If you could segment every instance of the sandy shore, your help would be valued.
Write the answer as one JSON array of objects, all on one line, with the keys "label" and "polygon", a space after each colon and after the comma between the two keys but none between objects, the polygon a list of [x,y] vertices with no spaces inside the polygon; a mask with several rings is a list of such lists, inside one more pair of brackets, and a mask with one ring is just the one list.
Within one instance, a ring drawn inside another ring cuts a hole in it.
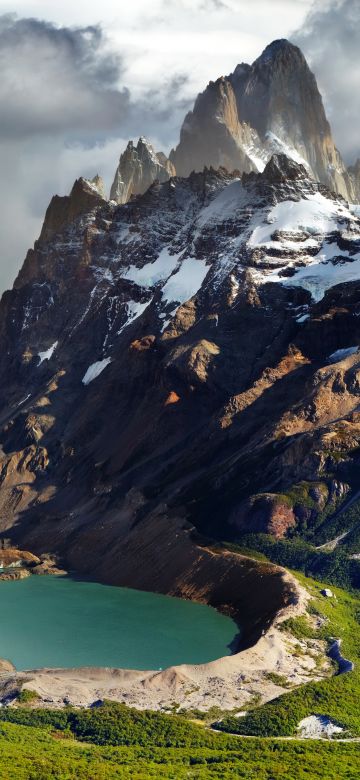
[{"label": "sandy shore", "polygon": [[290,578],[297,594],[296,603],[287,606],[279,613],[271,626],[253,647],[206,664],[174,666],[162,671],[143,671],[101,668],[57,669],[42,669],[21,673],[15,673],[11,680],[15,686],[18,680],[24,681],[23,687],[37,692],[43,706],[61,707],[68,703],[77,706],[89,706],[98,700],[107,699],[125,703],[141,709],[165,710],[177,708],[209,710],[213,705],[225,710],[246,708],[253,700],[266,701],[278,695],[292,685],[299,685],[310,680],[319,679],[330,672],[330,663],[325,654],[325,647],[322,642],[310,640],[300,642],[291,635],[281,630],[281,623],[289,617],[304,613],[309,596],[294,579]]}]

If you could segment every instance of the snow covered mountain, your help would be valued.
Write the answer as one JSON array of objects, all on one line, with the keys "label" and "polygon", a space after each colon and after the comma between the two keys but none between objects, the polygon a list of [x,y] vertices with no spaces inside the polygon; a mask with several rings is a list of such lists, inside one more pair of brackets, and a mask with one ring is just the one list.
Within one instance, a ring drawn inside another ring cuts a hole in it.
[{"label": "snow covered mountain", "polygon": [[[360,210],[315,181],[305,167],[281,154],[272,156],[262,173],[232,173],[211,169],[153,184],[147,192],[122,205],[104,200],[99,181],[77,180],[69,197],[52,199],[39,240],[29,252],[13,289],[4,294],[0,307],[0,443],[0,532],[35,550],[59,552],[68,565],[109,582],[156,588],[174,566],[181,569],[187,554],[191,524],[207,535],[232,538],[245,530],[266,531],[280,537],[295,529],[315,533],[350,489],[349,477],[360,441],[359,398],[360,344]],[[293,498],[299,484],[318,491],[308,514],[308,502]]]},{"label": "snow covered mountain", "polygon": [[202,171],[204,166],[217,168],[224,167],[230,172],[262,172],[273,154],[284,154],[305,167],[311,176],[351,202],[360,202],[359,170],[357,164],[347,169],[334,143],[317,83],[300,49],[282,38],[271,43],[251,66],[243,63],[237,66],[232,74],[210,82],[204,91],[197,97],[193,110],[188,113],[182,125],[179,144],[171,151],[169,160],[163,153],[156,153],[149,141],[142,137],[135,147],[131,140],[121,156],[111,190],[111,198],[118,203],[126,203],[133,194],[143,194],[155,180],[164,181],[175,175],[186,177],[193,171]]}]

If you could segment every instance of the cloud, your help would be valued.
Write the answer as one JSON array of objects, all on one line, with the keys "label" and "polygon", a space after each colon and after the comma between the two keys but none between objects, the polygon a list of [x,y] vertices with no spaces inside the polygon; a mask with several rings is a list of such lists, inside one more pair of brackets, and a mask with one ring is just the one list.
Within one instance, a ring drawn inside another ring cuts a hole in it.
[{"label": "cloud", "polygon": [[19,19],[14,13],[0,16],[0,100],[2,108],[0,128],[0,141],[46,137],[61,138],[65,144],[80,141],[85,145],[99,143],[120,135],[143,134],[145,126],[149,135],[156,134],[161,129],[164,141],[175,132],[173,117],[188,105],[181,95],[188,78],[186,74],[175,73],[163,78],[162,84],[146,89],[135,100],[126,86],[121,85],[125,70],[122,57],[116,52],[99,25],[76,28],[61,27],[36,19]]},{"label": "cloud", "polygon": [[96,151],[101,149],[104,163],[109,137],[119,135],[133,113],[129,91],[118,86],[122,73],[122,60],[117,54],[107,49],[107,42],[99,25],[70,29],[33,19],[19,19],[13,14],[0,16],[0,97],[2,112],[0,127],[0,165],[2,173],[3,193],[0,227],[0,291],[12,283],[27,248],[38,235],[45,209],[52,194],[57,191],[67,191],[76,177],[88,170],[94,174],[89,152],[96,159]]},{"label": "cloud", "polygon": [[229,10],[229,5],[225,2],[222,0],[203,0],[205,1],[200,4],[200,9],[203,10],[207,11],[212,9],[217,10]]},{"label": "cloud", "polygon": [[[100,5],[84,0],[19,0],[16,5],[20,16],[3,12],[14,8],[14,0],[0,0],[0,97],[2,109],[0,128],[0,165],[4,193],[0,226],[0,291],[12,282],[28,248],[39,233],[43,214],[52,195],[67,193],[78,175],[92,176],[98,172],[103,175],[109,188],[119,155],[129,138],[147,135],[157,148],[166,152],[177,142],[181,122],[199,92],[209,80],[233,70],[238,61],[252,61],[273,37],[286,37],[290,30],[300,25],[311,0],[253,0],[250,13],[248,0],[152,0],[134,0],[130,3],[114,4],[113,0],[103,0]],[[52,23],[38,18],[51,14]]]},{"label": "cloud", "polygon": [[60,28],[49,23],[35,19],[19,19],[11,14],[0,17],[0,99],[2,107],[0,138],[26,138],[32,135],[64,134],[69,139],[79,136],[92,140],[103,137],[126,119],[130,109],[130,95],[126,88],[119,89],[118,85],[122,72],[122,61],[118,55],[106,51],[106,41],[99,25],[72,29],[64,27]]},{"label": "cloud", "polygon": [[360,116],[360,4],[359,0],[334,0],[327,2],[320,0],[308,15],[303,26],[292,38],[302,49],[316,75],[320,91],[322,92],[328,116],[337,145],[347,161],[352,163],[360,154],[359,120]]},{"label": "cloud", "polygon": [[169,75],[160,86],[148,89],[135,99],[124,84],[124,62],[99,25],[73,28],[59,26],[33,18],[19,19],[14,13],[0,16],[0,98],[2,109],[0,128],[0,164],[4,192],[0,225],[0,291],[12,283],[26,251],[38,235],[47,204],[54,193],[64,194],[69,191],[75,178],[81,175],[92,177],[98,172],[102,174],[109,190],[119,155],[130,138],[146,133],[159,147],[164,143],[170,145],[177,134],[181,120],[190,103],[181,96],[187,81],[186,74]]}]

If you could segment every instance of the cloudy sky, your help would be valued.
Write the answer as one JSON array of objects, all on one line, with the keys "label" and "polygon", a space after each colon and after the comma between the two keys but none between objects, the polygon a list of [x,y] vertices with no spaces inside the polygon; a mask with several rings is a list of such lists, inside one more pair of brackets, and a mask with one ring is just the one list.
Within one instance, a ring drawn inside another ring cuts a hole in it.
[{"label": "cloudy sky", "polygon": [[3,192],[0,226],[0,291],[12,282],[26,251],[38,234],[44,212],[52,193],[66,194],[76,176],[102,173],[109,188],[120,152],[129,138],[145,134],[160,148],[167,152],[177,139],[182,118],[199,90],[211,79],[231,72],[239,61],[252,62],[272,39],[286,36],[301,46],[317,76],[338,145],[349,163],[360,155],[358,124],[360,109],[360,0],[207,0],[105,0],[96,3],[91,0],[25,0],[17,2],[0,0],[0,99],[1,103],[0,152]]}]

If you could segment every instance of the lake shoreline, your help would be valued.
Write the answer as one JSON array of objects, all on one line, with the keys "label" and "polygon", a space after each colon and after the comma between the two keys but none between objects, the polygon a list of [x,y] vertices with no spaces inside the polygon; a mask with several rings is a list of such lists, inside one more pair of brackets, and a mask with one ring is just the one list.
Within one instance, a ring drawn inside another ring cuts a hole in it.
[{"label": "lake shoreline", "polygon": [[[247,629],[241,637],[237,635],[232,642],[232,654],[204,664],[181,664],[161,670],[140,671],[128,669],[93,667],[68,669],[58,668],[30,670],[12,675],[12,684],[37,692],[37,706],[61,707],[68,705],[88,707],[98,700],[108,699],[123,702],[140,709],[171,711],[175,708],[207,710],[214,706],[226,710],[246,707],[256,698],[266,702],[286,690],[273,677],[288,679],[295,685],[307,682],[310,674],[316,680],[315,662],[310,653],[304,652],[301,658],[294,656],[295,639],[281,630],[280,624],[289,617],[305,613],[308,594],[287,571],[271,564],[265,564],[235,553],[207,548],[197,548],[206,572],[211,561],[211,582],[220,584],[220,588],[205,593],[201,568],[197,567],[198,583],[186,581],[186,587],[169,594],[215,606],[218,611],[231,616],[235,622],[243,628],[244,613],[248,621]],[[267,601],[270,594],[279,598],[275,609]],[[255,626],[249,626],[251,608],[254,612]],[[232,588],[236,581],[243,585],[237,590]],[[246,598],[248,603],[247,613],[242,610]],[[263,620],[260,625],[261,605],[262,596]],[[237,598],[223,598],[228,594]]]}]

